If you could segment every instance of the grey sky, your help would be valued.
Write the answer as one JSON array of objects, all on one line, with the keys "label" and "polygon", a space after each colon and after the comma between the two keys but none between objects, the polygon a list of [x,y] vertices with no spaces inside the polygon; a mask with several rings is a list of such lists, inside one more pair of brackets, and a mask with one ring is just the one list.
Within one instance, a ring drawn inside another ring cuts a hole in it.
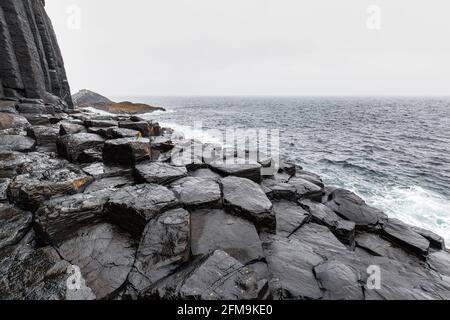
[{"label": "grey sky", "polygon": [[[372,0],[318,0],[310,1],[288,0],[47,0],[47,10],[53,21],[64,57],[72,91],[87,88],[112,96],[135,95],[450,95],[450,2],[446,0]],[[368,29],[367,22],[370,15],[372,28],[377,26],[377,15],[367,14],[367,7],[377,5],[381,10],[381,30]],[[78,24],[77,6],[80,12]]]}]

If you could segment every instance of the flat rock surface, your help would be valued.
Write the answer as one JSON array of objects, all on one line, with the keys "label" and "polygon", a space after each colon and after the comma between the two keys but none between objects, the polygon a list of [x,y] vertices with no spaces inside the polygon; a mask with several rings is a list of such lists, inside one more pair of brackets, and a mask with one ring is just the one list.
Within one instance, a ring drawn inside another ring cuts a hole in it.
[{"label": "flat rock surface", "polygon": [[257,162],[243,159],[233,158],[235,159],[221,160],[223,159],[212,161],[209,165],[213,170],[223,175],[239,177],[243,178],[247,178],[255,182],[260,183],[261,181],[261,170],[262,166]]},{"label": "flat rock surface", "polygon": [[106,205],[107,212],[107,216],[118,225],[131,233],[135,236],[140,238],[143,231],[148,222],[155,217],[165,211],[178,207],[179,203],[172,191],[162,186],[154,184],[146,184],[134,186],[126,187],[119,190],[114,193]]},{"label": "flat rock surface", "polygon": [[300,206],[295,203],[287,201],[280,201],[278,202],[274,202],[273,210],[275,214],[276,218],[277,226],[277,235],[288,237],[309,220],[309,213]]},{"label": "flat rock surface", "polygon": [[91,288],[97,299],[113,298],[114,295],[125,282],[134,262],[135,252],[134,243],[130,237],[112,225],[106,224],[98,224],[81,229],[70,239],[65,241],[58,247],[58,251],[61,256],[72,264],[79,266],[82,275],[86,280],[87,286]]},{"label": "flat rock surface", "polygon": [[129,165],[134,165],[140,162],[151,159],[150,141],[146,138],[124,138],[122,139],[118,139],[110,140],[106,141],[103,151],[103,158],[104,162],[108,164]]},{"label": "flat rock surface", "polygon": [[221,180],[223,191],[224,203],[225,207],[231,210],[236,214],[246,218],[260,225],[263,225],[275,228],[276,223],[275,220],[275,216],[272,210],[273,205],[267,197],[259,185],[248,179],[235,177],[228,177]]},{"label": "flat rock surface", "polygon": [[175,194],[182,204],[189,208],[207,207],[212,208],[221,206],[221,190],[219,185],[216,181],[209,179],[187,177],[176,181],[171,185],[171,189]]},{"label": "flat rock surface", "polygon": [[234,258],[244,264],[257,260],[261,260],[264,257],[262,249],[262,245],[255,227],[253,224],[239,217],[228,214],[222,210],[205,210],[194,211],[191,216],[192,251],[193,255],[206,255],[219,249],[226,252]]},{"label": "flat rock surface", "polygon": [[137,253],[134,265],[128,279],[133,291],[136,291],[138,296],[146,292],[144,291],[158,281],[173,273],[179,266],[188,261],[190,254],[190,213],[182,209],[175,209],[164,213],[157,218],[149,222],[144,231]]},{"label": "flat rock surface", "polygon": [[0,138],[0,150],[9,151],[13,151],[26,152],[34,150],[36,145],[36,141],[33,139],[25,136],[17,135],[1,135]]},{"label": "flat rock surface", "polygon": [[420,254],[425,255],[427,254],[430,246],[430,242],[421,235],[416,232],[408,225],[404,223],[397,219],[389,219],[389,221],[384,225],[383,229],[386,235],[387,236],[399,242],[414,251]]},{"label": "flat rock surface", "polygon": [[138,182],[143,183],[152,183],[164,185],[167,185],[177,180],[187,176],[187,169],[184,167],[178,167],[170,165],[165,163],[157,162],[148,162],[146,163],[140,164],[135,167],[135,175]]},{"label": "flat rock surface", "polygon": [[87,133],[78,133],[74,134],[70,134],[62,136],[58,141],[57,144],[58,153],[63,157],[70,161],[75,162],[79,161],[83,151],[87,150],[92,148],[101,150],[105,141],[101,136],[95,134]]}]

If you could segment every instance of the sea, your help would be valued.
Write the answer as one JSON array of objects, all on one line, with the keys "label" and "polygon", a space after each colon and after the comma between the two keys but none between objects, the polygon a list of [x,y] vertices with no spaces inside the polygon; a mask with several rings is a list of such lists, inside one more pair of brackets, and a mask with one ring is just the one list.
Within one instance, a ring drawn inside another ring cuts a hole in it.
[{"label": "sea", "polygon": [[[307,170],[321,175],[327,185],[349,189],[362,197],[367,203],[383,210],[392,218],[398,218],[407,223],[431,230],[445,238],[447,246],[450,246],[450,98],[404,97],[215,97],[120,97],[115,100],[140,102],[163,107],[168,111],[147,114],[143,117],[159,122],[163,127],[170,127],[182,133],[188,138],[198,135],[196,127],[200,121],[205,130],[216,129],[224,132],[228,129],[259,129],[280,130],[280,151],[283,158],[297,163]],[[203,142],[219,142],[217,136],[202,136]]]}]

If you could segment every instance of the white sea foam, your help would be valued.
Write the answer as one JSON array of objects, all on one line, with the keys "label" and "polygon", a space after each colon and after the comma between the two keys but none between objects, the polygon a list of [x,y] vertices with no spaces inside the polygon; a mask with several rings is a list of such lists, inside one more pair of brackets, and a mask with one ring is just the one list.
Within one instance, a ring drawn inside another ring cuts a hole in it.
[{"label": "white sea foam", "polygon": [[450,200],[436,193],[417,186],[407,188],[393,187],[382,190],[375,195],[367,199],[369,203],[385,211],[389,217],[397,218],[409,224],[427,229],[441,235],[445,240],[448,248],[450,245]]}]

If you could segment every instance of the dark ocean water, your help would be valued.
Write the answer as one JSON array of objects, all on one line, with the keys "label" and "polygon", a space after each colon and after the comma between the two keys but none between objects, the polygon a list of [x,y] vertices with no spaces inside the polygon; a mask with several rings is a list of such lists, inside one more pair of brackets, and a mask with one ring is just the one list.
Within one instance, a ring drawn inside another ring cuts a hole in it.
[{"label": "dark ocean water", "polygon": [[450,98],[346,98],[214,97],[145,97],[133,98],[127,97],[123,99],[163,106],[169,112],[146,115],[164,125],[178,129],[190,136],[194,121],[202,121],[205,129],[248,128],[280,129],[281,152],[284,157],[297,162],[306,169],[320,174],[328,184],[351,189],[372,204],[384,210],[392,217],[398,217],[406,222],[433,230],[443,236],[450,244]]}]

